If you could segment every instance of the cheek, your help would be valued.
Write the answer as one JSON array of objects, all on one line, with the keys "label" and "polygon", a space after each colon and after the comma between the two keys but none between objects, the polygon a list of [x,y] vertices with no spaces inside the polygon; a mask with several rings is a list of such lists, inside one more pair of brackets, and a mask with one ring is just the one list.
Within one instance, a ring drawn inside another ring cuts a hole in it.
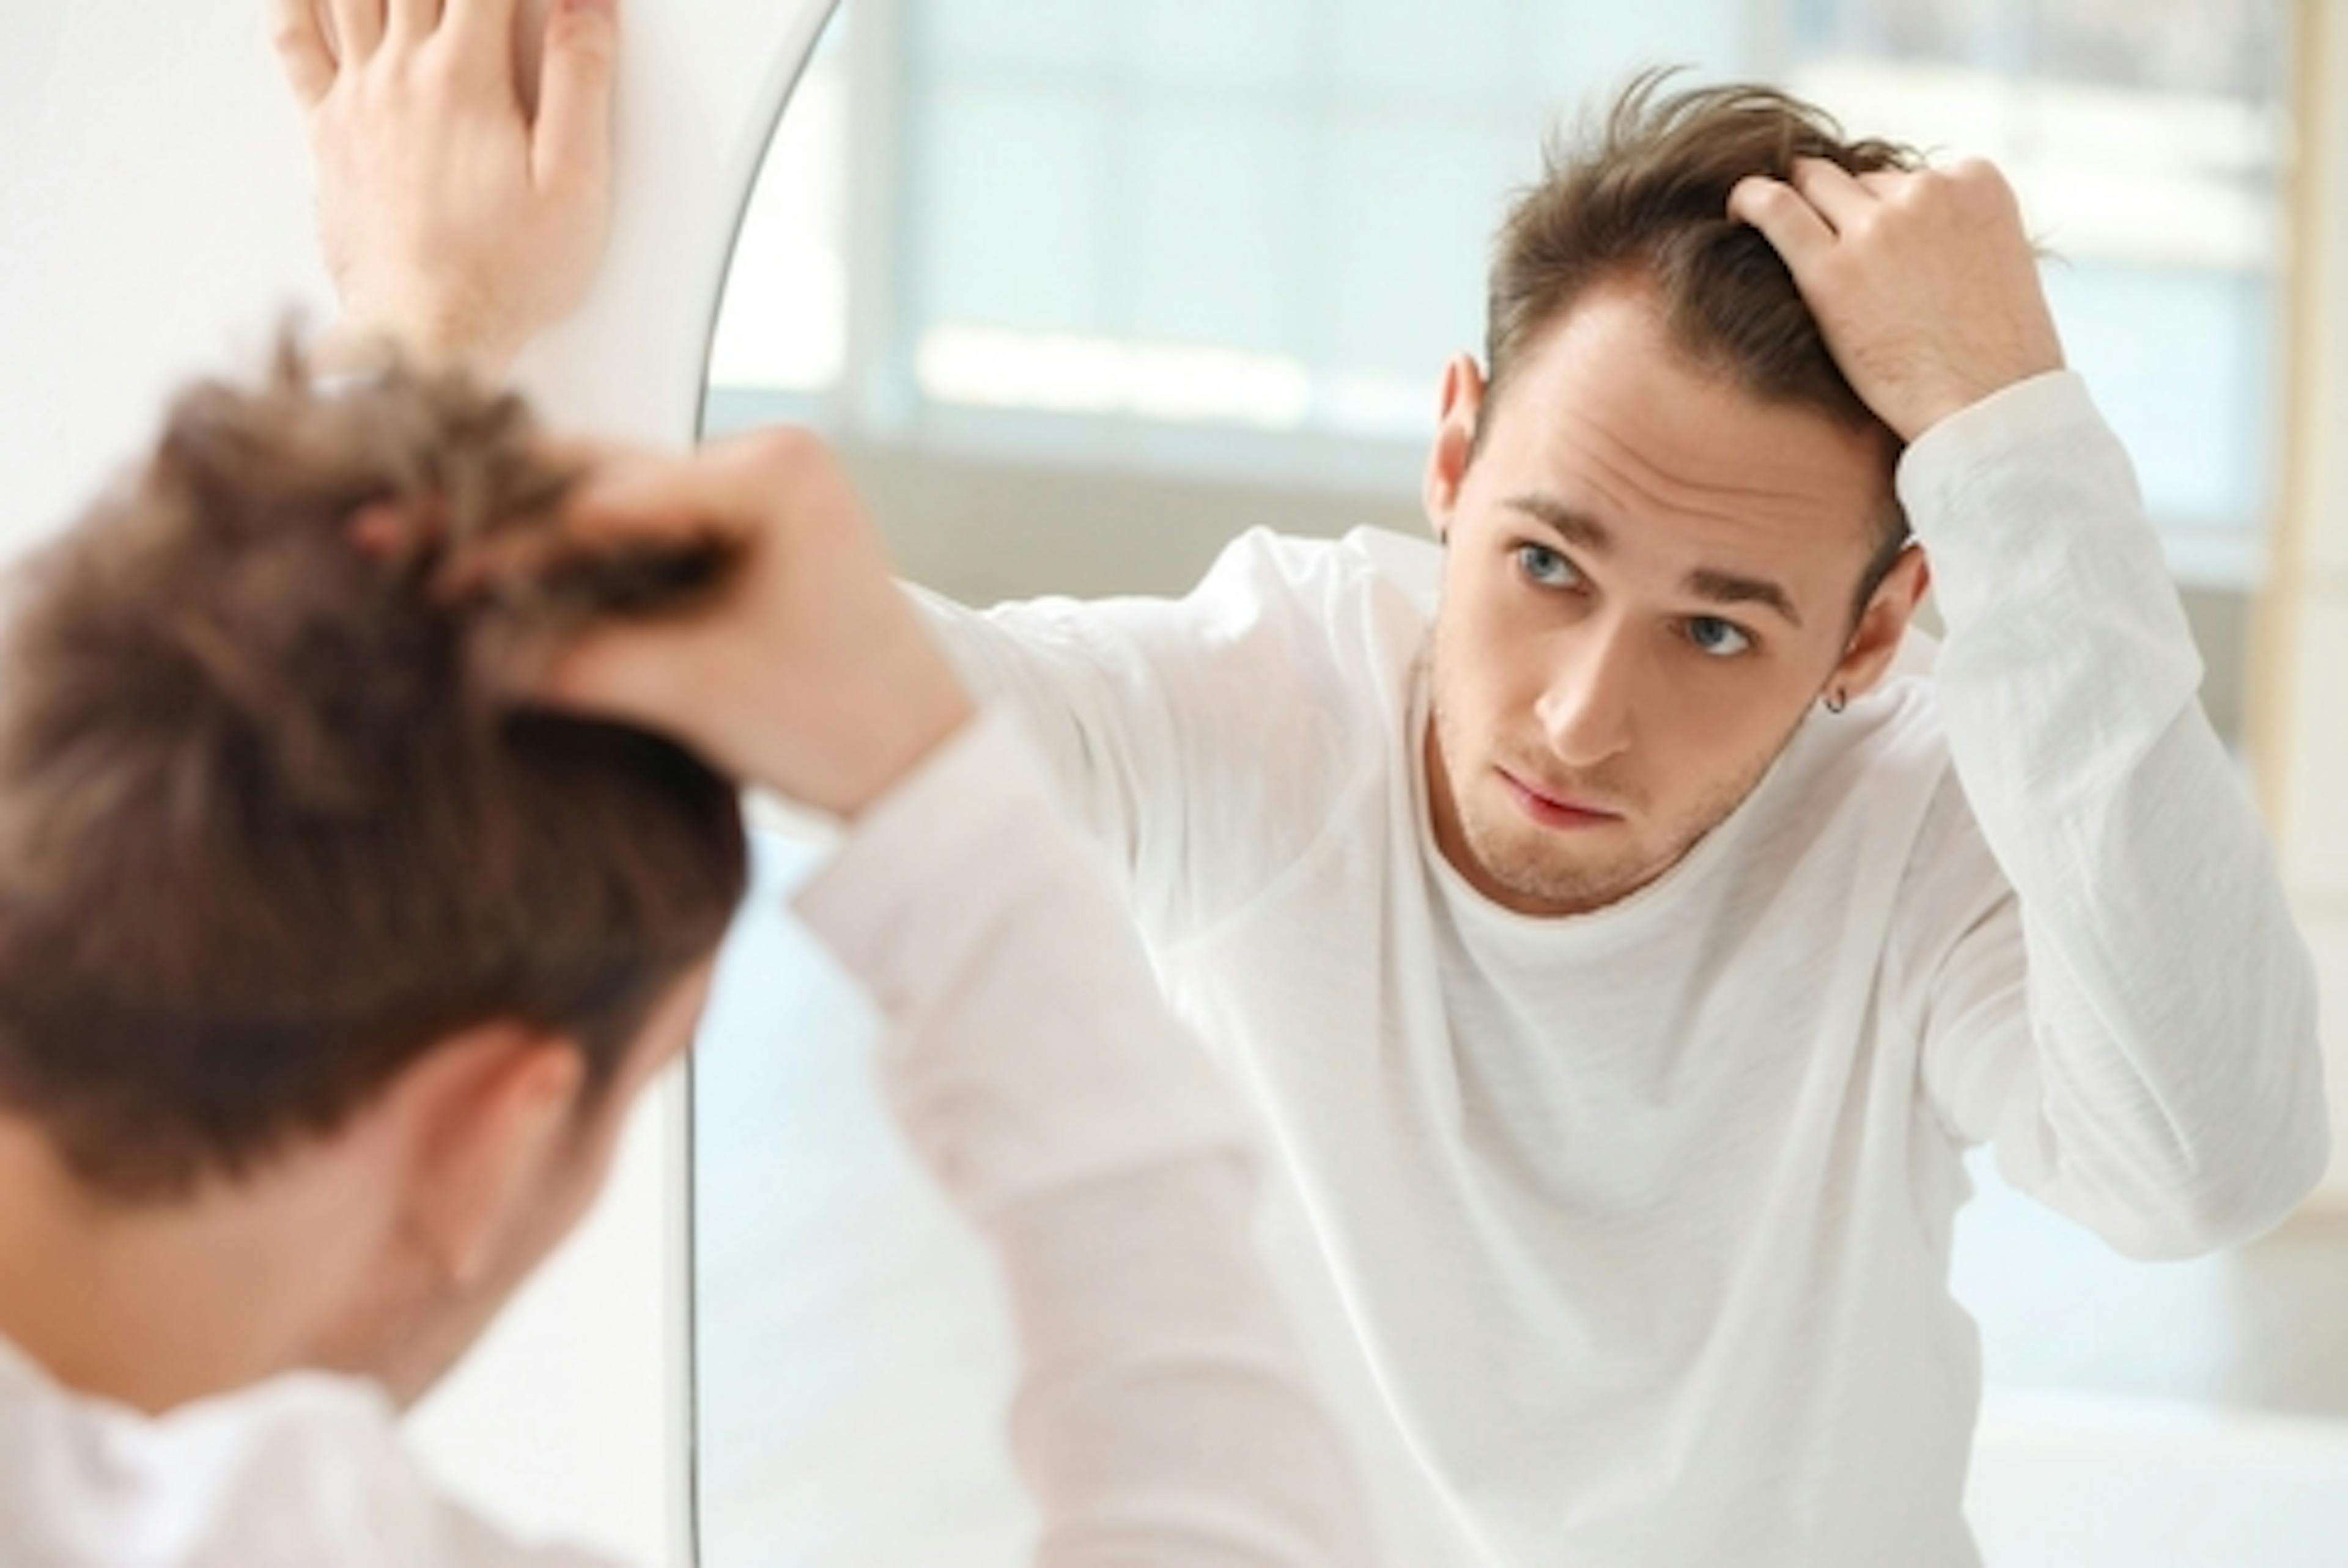
[{"label": "cheek", "polygon": [[1538,703],[1540,684],[1537,671],[1529,675],[1523,648],[1493,634],[1490,627],[1460,618],[1437,630],[1432,697],[1447,727],[1459,738],[1488,744],[1497,731],[1525,722]]},{"label": "cheek", "polygon": [[1529,600],[1498,571],[1468,572],[1456,559],[1448,574],[1435,631],[1437,653],[1448,683],[1456,689],[1481,693],[1489,703],[1529,691],[1537,691],[1543,678],[1542,661],[1555,651],[1544,646],[1543,624]]},{"label": "cheek", "polygon": [[1674,691],[1642,731],[1642,749],[1660,786],[1692,799],[1715,795],[1726,787],[1749,785],[1790,736],[1807,709],[1802,692],[1774,680],[1723,678],[1689,681]]}]

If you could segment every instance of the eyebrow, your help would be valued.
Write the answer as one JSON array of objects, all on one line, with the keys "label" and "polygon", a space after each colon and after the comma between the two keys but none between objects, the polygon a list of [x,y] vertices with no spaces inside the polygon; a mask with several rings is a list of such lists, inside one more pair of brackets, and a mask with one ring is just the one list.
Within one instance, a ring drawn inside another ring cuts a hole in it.
[{"label": "eyebrow", "polygon": [[[1684,580],[1684,590],[1717,606],[1753,604],[1770,609],[1797,630],[1804,623],[1787,589],[1774,581],[1706,568],[1692,569]],[[1614,545],[1613,534],[1593,517],[1548,496],[1531,493],[1508,497],[1503,504],[1548,528],[1565,542],[1602,557],[1611,552]]]}]

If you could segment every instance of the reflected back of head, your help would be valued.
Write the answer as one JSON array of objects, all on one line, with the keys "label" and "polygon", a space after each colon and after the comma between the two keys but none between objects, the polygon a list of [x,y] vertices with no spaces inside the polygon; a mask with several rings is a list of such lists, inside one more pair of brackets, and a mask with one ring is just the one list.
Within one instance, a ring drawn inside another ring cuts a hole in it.
[{"label": "reflected back of head", "polygon": [[264,387],[199,386],[181,398],[151,459],[20,576],[0,671],[0,1104],[39,1123],[77,1177],[112,1198],[152,1200],[246,1170],[294,1139],[327,1133],[443,1037],[478,1023],[508,1020],[576,1042],[592,1088],[609,1081],[657,999],[717,945],[746,882],[746,847],[734,789],[690,754],[642,731],[539,710],[512,697],[530,658],[581,617],[681,591],[685,579],[606,572],[485,597],[442,591],[448,553],[466,542],[551,521],[570,480],[547,462],[519,402],[402,371],[336,396],[320,395],[290,350]]}]

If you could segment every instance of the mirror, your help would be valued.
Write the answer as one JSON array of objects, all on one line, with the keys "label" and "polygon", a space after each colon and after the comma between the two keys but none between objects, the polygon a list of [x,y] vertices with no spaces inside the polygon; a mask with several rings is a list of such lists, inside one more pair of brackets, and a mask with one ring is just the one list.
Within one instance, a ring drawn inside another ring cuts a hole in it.
[{"label": "mirror", "polygon": [[[821,858],[820,838],[771,815],[755,825],[755,886],[722,962],[692,1067],[696,1531],[703,1565],[1024,1562],[1033,1532],[1003,1440],[1014,1355],[989,1257],[904,1149],[875,1090],[877,1024],[862,997],[783,908],[789,891]],[[854,84],[885,42],[875,10],[850,1],[836,9],[784,111],[744,219],[713,351],[705,435],[781,419],[839,429],[821,400],[848,378],[850,179],[843,154],[862,126]]]},{"label": "mirror", "polygon": [[[1487,246],[1510,192],[1538,175],[1543,133],[1654,61],[1686,62],[1696,77],[1779,81],[1859,130],[1998,161],[2024,198],[2070,359],[2129,448],[2209,670],[2202,698],[2219,734],[2239,743],[2250,707],[2249,626],[2280,491],[2292,135],[2291,5],[2085,0],[1666,0],[1632,8],[1563,0],[844,0],[782,120],[744,220],[712,352],[705,430],[801,422],[836,442],[912,579],[973,606],[1042,594],[1179,594],[1247,528],[1327,538],[1364,526],[1423,536],[1420,477],[1446,358],[1481,343]],[[705,1563],[1018,1563],[1030,1530],[1001,1441],[1011,1355],[984,1258],[899,1148],[870,1082],[874,1020],[777,907],[820,851],[780,827],[762,836],[763,887],[733,947],[695,1068],[699,1503]],[[1954,1245],[1953,1290],[1980,1324],[1987,1392],[1967,1514],[1991,1563],[2150,1568],[2204,1562],[2314,1565],[2348,1529],[2348,1235],[2297,1226],[2244,1250],[2155,1269],[2009,1191],[1980,1155]]]}]

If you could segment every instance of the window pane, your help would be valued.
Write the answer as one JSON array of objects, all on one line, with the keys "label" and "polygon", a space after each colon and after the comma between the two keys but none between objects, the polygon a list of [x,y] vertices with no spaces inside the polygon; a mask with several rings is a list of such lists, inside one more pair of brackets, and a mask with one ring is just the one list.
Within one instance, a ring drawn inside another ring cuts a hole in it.
[{"label": "window pane", "polygon": [[1450,120],[1416,123],[1348,117],[1329,128],[1327,179],[1315,221],[1323,267],[1318,339],[1332,374],[1406,376],[1414,385],[1415,436],[1430,423],[1436,377],[1450,354],[1481,351],[1482,282],[1488,248],[1508,189],[1534,176],[1540,166],[1538,134],[1529,127],[1514,132]]},{"label": "window pane", "polygon": [[1292,355],[1304,354],[1304,311],[1315,280],[1307,272],[1308,213],[1313,188],[1308,119],[1279,102],[1256,99],[1230,104],[1194,97],[1156,97],[1133,108],[1130,178],[1121,182],[1116,207],[1102,215],[1122,253],[1128,282],[1117,325],[1137,341],[1221,345],[1250,352]]},{"label": "window pane", "polygon": [[2108,83],[2155,90],[2262,100],[2271,97],[2282,75],[2289,18],[2282,0],[2065,0],[2032,8],[2034,24],[2031,55],[2033,69],[2050,77]]},{"label": "window pane", "polygon": [[2150,508],[2171,523],[2249,533],[2271,503],[2271,434],[2274,430],[2273,286],[2264,276],[2109,263],[2049,268],[2046,280],[2072,364],[2088,380],[2104,411],[2130,449]]},{"label": "window pane", "polygon": [[1796,7],[1795,47],[1805,54],[1849,54],[1898,60],[1920,60],[1987,67],[1999,61],[2002,22],[2011,10],[2006,0],[1801,0]]},{"label": "window pane", "polygon": [[1293,83],[1310,77],[1320,44],[1321,0],[1128,0],[1099,6],[1121,35],[1118,57],[1122,68],[1137,84],[1161,84],[1215,89],[1243,89],[1278,99]]},{"label": "window pane", "polygon": [[922,53],[950,70],[983,67],[1046,67],[1065,71],[1095,72],[1108,64],[1120,7],[1096,0],[906,0],[899,8]]},{"label": "window pane", "polygon": [[941,83],[926,113],[919,115],[917,208],[914,217],[916,285],[923,322],[1086,333],[1113,332],[1113,234],[1102,218],[1118,190],[1113,157],[1123,127],[1104,95],[982,81],[962,85]]},{"label": "window pane", "polygon": [[1632,5],[1555,4],[1527,0],[1527,32],[1534,105],[1546,115],[1573,115],[1643,69],[1657,67],[1688,67],[1703,78],[1750,74],[1764,67],[1756,51],[1765,6],[1749,0],[1671,0]]},{"label": "window pane", "polygon": [[1397,109],[1435,99],[1488,104],[1498,93],[1515,97],[1524,91],[1526,66],[1516,25],[1519,9],[1513,0],[1447,0],[1438,6],[1421,0],[1345,0],[1327,6],[1330,18],[1324,43],[1330,76],[1342,87],[1387,95]]}]

